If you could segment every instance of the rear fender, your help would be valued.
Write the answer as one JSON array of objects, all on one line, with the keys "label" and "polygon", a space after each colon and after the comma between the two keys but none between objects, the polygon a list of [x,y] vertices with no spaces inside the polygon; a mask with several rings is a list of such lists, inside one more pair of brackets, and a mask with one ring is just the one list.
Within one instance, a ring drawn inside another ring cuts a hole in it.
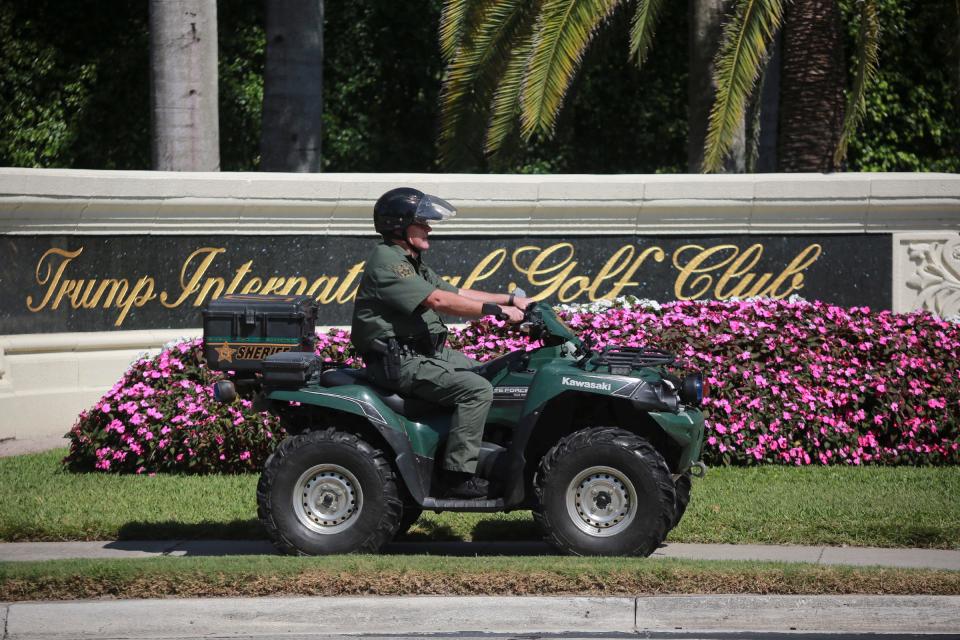
[{"label": "rear fender", "polygon": [[398,416],[384,405],[380,398],[366,388],[359,385],[347,385],[331,388],[311,386],[293,390],[272,390],[267,394],[269,399],[290,402],[298,402],[302,404],[316,406],[361,416],[380,428],[387,428],[403,434],[402,417]]},{"label": "rear fender", "polygon": [[423,505],[431,478],[424,477],[423,466],[417,464],[415,453],[407,436],[407,420],[387,407],[378,396],[365,387],[358,385],[345,385],[332,388],[311,386],[293,390],[273,390],[267,393],[269,400],[283,402],[296,402],[330,411],[351,414],[366,420],[382,437],[389,447],[397,469],[410,494],[417,503]]}]

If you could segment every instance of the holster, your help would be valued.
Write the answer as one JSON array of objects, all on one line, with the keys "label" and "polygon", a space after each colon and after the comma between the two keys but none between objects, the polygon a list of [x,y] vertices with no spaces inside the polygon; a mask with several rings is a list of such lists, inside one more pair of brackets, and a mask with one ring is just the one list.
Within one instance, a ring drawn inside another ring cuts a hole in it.
[{"label": "holster", "polygon": [[371,345],[372,351],[378,355],[382,365],[385,377],[390,382],[396,382],[400,380],[401,362],[401,347],[396,338],[388,338],[384,341],[379,339],[374,340]]},{"label": "holster", "polygon": [[446,332],[435,334],[428,334],[406,341],[402,341],[395,337],[391,337],[384,340],[376,339],[371,343],[371,351],[376,354],[379,361],[381,362],[386,379],[391,382],[397,382],[400,378],[400,368],[402,356],[420,355],[432,357],[440,353],[446,344]]},{"label": "holster", "polygon": [[442,352],[446,342],[446,332],[434,334],[426,334],[418,338],[414,341],[402,346],[407,346],[410,350],[425,356],[433,357]]}]

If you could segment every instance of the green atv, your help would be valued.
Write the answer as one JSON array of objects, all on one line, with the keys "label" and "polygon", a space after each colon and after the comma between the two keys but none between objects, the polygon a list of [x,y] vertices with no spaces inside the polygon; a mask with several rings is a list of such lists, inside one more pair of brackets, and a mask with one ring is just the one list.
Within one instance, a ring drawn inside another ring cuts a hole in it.
[{"label": "green atv", "polygon": [[[650,555],[681,518],[691,495],[691,475],[702,475],[706,467],[699,461],[704,435],[704,415],[698,408],[704,392],[699,372],[679,379],[663,369],[675,358],[660,350],[623,347],[591,348],[544,302],[529,306],[521,329],[541,345],[530,351],[518,350],[481,364],[472,370],[492,382],[494,396],[479,456],[478,475],[489,480],[495,497],[473,500],[439,498],[439,463],[451,421],[451,410],[388,391],[372,383],[363,369],[326,368],[312,351],[281,351],[263,358],[258,374],[217,383],[216,394],[221,401],[233,401],[239,385],[255,388],[259,406],[279,416],[288,434],[267,461],[257,488],[258,515],[275,545],[285,553],[310,555],[376,551],[414,523],[423,511],[499,512],[530,508],[549,543],[562,552],[580,555]],[[246,342],[270,342],[263,334]]]}]

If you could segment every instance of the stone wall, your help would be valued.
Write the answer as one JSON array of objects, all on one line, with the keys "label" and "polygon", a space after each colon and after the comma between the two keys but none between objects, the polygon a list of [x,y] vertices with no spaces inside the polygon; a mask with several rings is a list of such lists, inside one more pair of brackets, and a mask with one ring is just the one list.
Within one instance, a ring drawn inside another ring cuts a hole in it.
[{"label": "stone wall", "polygon": [[[187,237],[223,239],[224,246],[239,245],[261,236],[264,244],[295,236],[330,248],[373,239],[370,216],[374,200],[390,187],[411,185],[450,200],[460,211],[450,224],[438,225],[434,234],[460,252],[501,239],[514,256],[528,244],[581,246],[577,261],[593,270],[585,276],[570,275],[569,297],[577,302],[615,290],[613,279],[589,287],[590,278],[603,280],[606,241],[618,257],[648,247],[663,269],[657,277],[677,278],[685,265],[676,257],[691,246],[728,246],[741,256],[756,246],[767,249],[773,276],[789,268],[791,256],[809,246],[828,247],[837,263],[818,274],[811,267],[797,283],[800,295],[826,285],[852,286],[849,300],[881,300],[897,311],[925,309],[946,317],[960,314],[960,176],[940,174],[892,174],[676,176],[521,176],[381,174],[226,174],[0,169],[0,239],[6,256],[0,276],[0,438],[25,438],[66,432],[78,412],[93,403],[139,353],[155,351],[172,338],[199,334],[199,322],[164,326],[144,315],[148,310],[130,307],[138,321],[111,325],[98,320],[69,323],[72,314],[90,313],[78,307],[43,305],[39,282],[52,280],[57,265],[38,261],[37,246],[88,246],[88,257],[98,245],[101,262],[114,269],[106,248],[113,237],[139,238],[158,251],[184,243]],[[518,279],[517,271],[505,271],[481,284],[502,287]],[[639,292],[652,283],[635,281],[621,292]],[[343,318],[350,301],[344,297],[338,312],[328,318]],[[672,279],[661,291],[684,291]],[[148,255],[132,255],[127,261],[148,263]],[[542,289],[546,299],[554,299],[559,291]],[[94,330],[66,330],[74,325]]]}]

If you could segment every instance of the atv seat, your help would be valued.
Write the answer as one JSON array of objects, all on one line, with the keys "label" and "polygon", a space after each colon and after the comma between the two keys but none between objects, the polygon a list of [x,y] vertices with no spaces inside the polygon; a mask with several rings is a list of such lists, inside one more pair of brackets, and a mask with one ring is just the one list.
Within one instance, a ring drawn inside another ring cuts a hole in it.
[{"label": "atv seat", "polygon": [[349,385],[357,385],[367,387],[383,401],[385,405],[397,414],[413,419],[427,415],[452,411],[453,407],[446,407],[413,397],[403,397],[392,391],[375,384],[365,369],[344,368],[328,369],[322,372],[320,382],[325,387],[333,387]]}]

